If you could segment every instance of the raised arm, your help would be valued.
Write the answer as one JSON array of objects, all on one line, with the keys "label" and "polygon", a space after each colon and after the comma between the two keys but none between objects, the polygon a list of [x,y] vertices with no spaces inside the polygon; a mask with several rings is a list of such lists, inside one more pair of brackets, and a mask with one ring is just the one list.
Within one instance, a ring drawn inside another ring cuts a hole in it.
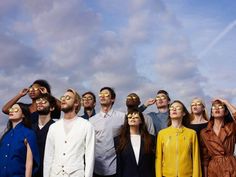
[{"label": "raised arm", "polygon": [[14,97],[3,106],[2,111],[3,113],[7,114],[10,112],[8,111],[9,109],[10,108],[15,104],[16,104],[16,103],[20,98],[25,96],[28,92],[30,90],[27,88],[22,89],[15,97]]}]

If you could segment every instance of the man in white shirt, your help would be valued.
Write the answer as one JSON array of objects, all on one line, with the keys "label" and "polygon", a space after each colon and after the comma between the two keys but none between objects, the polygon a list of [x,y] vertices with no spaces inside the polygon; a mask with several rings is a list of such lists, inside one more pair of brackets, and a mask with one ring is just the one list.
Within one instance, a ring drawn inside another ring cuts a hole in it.
[{"label": "man in white shirt", "polygon": [[124,122],[125,114],[121,112],[117,111],[112,108],[115,101],[116,95],[113,89],[109,87],[102,87],[104,88],[100,89],[99,98],[101,109],[99,113],[89,119],[89,120],[93,125],[95,129],[96,137],[95,159],[94,176],[95,177],[115,177],[116,173],[116,154],[114,146],[114,137],[118,135],[120,127],[122,126]]},{"label": "man in white shirt", "polygon": [[81,100],[79,95],[76,91],[72,89],[68,89],[65,93],[61,98],[61,109],[64,113],[64,118],[62,118],[52,125],[50,126],[47,137],[45,150],[44,161],[44,177],[93,177],[94,160],[95,138],[95,134],[94,129],[90,122],[80,117],[77,117],[77,113],[79,112],[81,105]]}]

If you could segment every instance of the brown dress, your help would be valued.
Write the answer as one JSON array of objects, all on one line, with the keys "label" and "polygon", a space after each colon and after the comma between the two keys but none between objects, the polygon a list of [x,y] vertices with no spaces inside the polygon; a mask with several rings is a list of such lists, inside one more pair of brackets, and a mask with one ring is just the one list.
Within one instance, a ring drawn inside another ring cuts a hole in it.
[{"label": "brown dress", "polygon": [[[200,135],[200,142],[202,147],[201,147],[203,155],[203,165],[208,168],[208,177],[236,177],[236,158],[234,155],[234,151],[236,140],[236,123],[234,122],[228,123],[222,126],[218,136],[217,136],[213,130],[213,121],[210,121],[207,127],[201,131]],[[236,114],[234,114],[234,117],[236,117]]]}]

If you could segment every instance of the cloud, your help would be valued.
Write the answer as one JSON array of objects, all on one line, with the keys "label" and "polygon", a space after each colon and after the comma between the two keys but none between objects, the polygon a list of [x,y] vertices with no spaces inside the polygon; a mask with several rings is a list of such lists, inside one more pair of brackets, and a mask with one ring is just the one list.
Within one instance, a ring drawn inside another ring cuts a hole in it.
[{"label": "cloud", "polygon": [[[117,92],[116,108],[125,110],[124,101],[129,92],[137,92],[143,101],[150,97],[154,97],[158,89],[166,89],[173,99],[180,99],[187,103],[196,95],[207,99],[213,94],[224,90],[220,84],[215,82],[215,77],[206,71],[215,71],[216,66],[211,63],[207,65],[206,63],[218,57],[214,55],[205,62],[196,56],[220,30],[223,23],[221,20],[197,13],[190,15],[182,12],[182,7],[188,8],[181,3],[175,7],[167,1],[155,0],[148,1],[142,0],[133,0],[129,1],[115,0],[93,1],[70,0],[66,1],[60,0],[23,0],[21,4],[16,1],[5,1],[0,6],[0,32],[0,50],[4,52],[0,55],[1,73],[0,81],[1,85],[0,95],[2,99],[0,103],[1,105],[12,97],[22,88],[29,85],[35,80],[41,78],[48,80],[52,86],[53,94],[58,97],[69,87],[73,87],[81,93],[87,90],[91,90],[97,93],[102,86],[113,86]],[[234,71],[226,71],[230,64],[227,64],[224,69],[224,74],[220,73],[224,81],[233,79]],[[235,55],[225,48],[221,51],[228,51],[230,57]],[[29,98],[25,97],[23,101],[30,102]],[[216,84],[220,91],[216,91]],[[234,96],[234,92],[228,94]],[[227,77],[228,73],[233,76]],[[187,7],[190,9],[195,7]]]}]

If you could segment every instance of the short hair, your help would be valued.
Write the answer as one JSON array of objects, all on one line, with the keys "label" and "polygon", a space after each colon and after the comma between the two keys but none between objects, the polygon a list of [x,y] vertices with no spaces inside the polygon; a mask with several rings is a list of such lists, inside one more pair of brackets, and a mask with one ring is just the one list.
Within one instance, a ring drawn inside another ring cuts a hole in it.
[{"label": "short hair", "polygon": [[172,101],[171,100],[167,91],[163,90],[159,90],[157,93],[157,96],[159,94],[163,94],[167,96],[168,101]]},{"label": "short hair", "polygon": [[49,102],[50,108],[56,108],[57,106],[55,97],[54,97],[51,95],[47,93],[40,95],[39,98],[43,98],[47,100]]},{"label": "short hair", "polygon": [[[104,90],[108,90],[109,91],[111,95],[111,99],[115,99],[116,98],[116,94],[113,88],[109,87],[104,87],[100,89],[100,93],[101,92]],[[112,106],[114,103],[115,102],[112,102]]]},{"label": "short hair", "polygon": [[83,97],[88,94],[92,96],[95,103],[96,101],[96,97],[94,93],[90,91],[88,91],[84,93],[83,92],[82,97]]},{"label": "short hair", "polygon": [[51,94],[51,87],[49,83],[45,80],[41,79],[37,79],[39,80],[35,80],[31,86],[34,84],[37,84],[41,86],[46,88],[48,93]]},{"label": "short hair", "polygon": [[75,102],[79,104],[78,105],[75,110],[76,114],[80,111],[81,105],[81,98],[78,92],[77,93],[74,89],[70,88],[66,90],[66,92],[70,92],[74,94],[75,98]]}]

